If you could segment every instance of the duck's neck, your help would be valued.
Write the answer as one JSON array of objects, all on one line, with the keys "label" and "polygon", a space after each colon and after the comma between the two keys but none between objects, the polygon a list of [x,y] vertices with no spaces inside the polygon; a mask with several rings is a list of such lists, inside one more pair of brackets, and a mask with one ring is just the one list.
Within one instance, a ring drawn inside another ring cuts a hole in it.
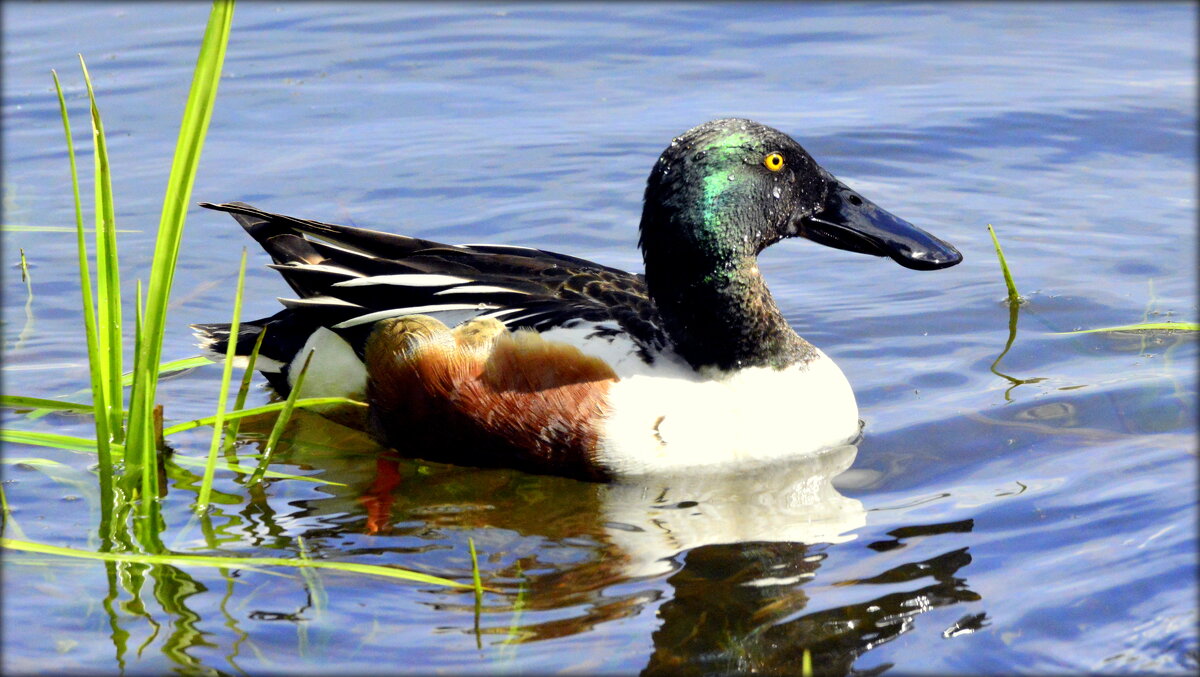
[{"label": "duck's neck", "polygon": [[776,305],[758,269],[756,256],[751,255],[715,262],[705,256],[689,256],[683,252],[657,252],[647,249],[645,253],[648,290],[659,310],[665,329],[677,352],[695,368],[714,367],[728,371],[749,367],[769,367],[780,369],[812,359],[816,354],[814,347],[793,331]]}]

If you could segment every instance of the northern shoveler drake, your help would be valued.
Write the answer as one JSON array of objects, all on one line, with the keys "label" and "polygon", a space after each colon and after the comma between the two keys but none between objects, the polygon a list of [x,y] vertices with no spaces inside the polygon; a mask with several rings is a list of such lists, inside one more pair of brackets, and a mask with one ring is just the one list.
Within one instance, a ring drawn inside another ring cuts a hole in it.
[{"label": "northern shoveler drake", "polygon": [[[256,366],[279,392],[287,393],[310,352],[315,352],[302,387],[304,396],[338,394],[367,399],[371,431],[388,445],[415,456],[472,465],[503,466],[595,479],[723,465],[745,465],[813,452],[857,439],[861,428],[854,395],[843,373],[824,353],[794,332],[776,305],[757,266],[757,254],[775,242],[797,235],[831,247],[890,258],[909,269],[930,270],[956,265],[962,256],[954,247],[873,204],[820,167],[798,143],[780,131],[746,119],[721,119],[695,127],[672,141],[650,171],[639,232],[646,273],[635,274],[564,254],[508,245],[455,245],[269,213],[239,202],[201,206],[230,213],[268,253],[299,299],[280,299],[286,309],[270,317],[242,324],[236,340],[237,355],[249,355],[259,333],[266,331]],[[227,324],[194,325],[205,349],[223,358],[230,338]]]}]

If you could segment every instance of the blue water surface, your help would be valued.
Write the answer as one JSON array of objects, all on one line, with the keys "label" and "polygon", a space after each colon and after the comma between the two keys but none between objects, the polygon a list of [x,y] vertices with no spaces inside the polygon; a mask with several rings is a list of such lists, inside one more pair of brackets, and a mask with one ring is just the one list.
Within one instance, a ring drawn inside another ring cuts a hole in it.
[{"label": "blue water surface", "polygon": [[[823,166],[885,208],[954,243],[966,257],[961,266],[929,274],[796,239],[773,246],[760,261],[775,298],[796,330],[836,360],[854,385],[866,430],[862,443],[771,476],[607,486],[381,457],[368,439],[309,414],[298,417],[274,468],[346,485],[277,480],[251,491],[236,473],[222,470],[210,523],[191,519],[195,466],[207,454],[209,429],[174,437],[163,541],[176,553],[299,557],[377,563],[471,581],[467,538],[473,539],[487,593],[478,614],[470,592],[343,574],[125,566],[4,552],[3,671],[420,672],[798,673],[806,649],[818,674],[1187,672],[1197,669],[1196,334],[1183,332],[1068,334],[1075,329],[1197,319],[1195,4],[1108,3],[432,4],[246,2],[237,7],[222,82],[192,197],[447,241],[508,243],[559,251],[638,271],[637,228],[646,173],[672,137],[710,118],[745,116],[793,134]],[[91,193],[86,97],[75,54],[86,57],[108,131],[129,325],[136,278],[146,279],[176,134],[208,8],[204,3],[7,3],[3,4],[3,392],[87,400],[74,234],[33,229],[74,225],[67,160],[50,68],[64,81],[88,199]],[[265,256],[225,214],[189,211],[163,352],[168,360],[197,354],[187,324],[228,319],[241,248],[250,247],[245,318],[272,315],[289,292]],[[93,456],[5,443],[2,488],[11,511],[3,536],[94,551],[99,510]],[[211,414],[221,370],[211,365],[165,381],[159,392],[170,422]],[[87,436],[87,418],[5,411],[2,427]],[[1026,302],[1012,317],[987,226],[994,225]],[[251,425],[239,454],[251,465],[259,443]],[[30,262],[29,287],[18,272],[19,248]]]}]

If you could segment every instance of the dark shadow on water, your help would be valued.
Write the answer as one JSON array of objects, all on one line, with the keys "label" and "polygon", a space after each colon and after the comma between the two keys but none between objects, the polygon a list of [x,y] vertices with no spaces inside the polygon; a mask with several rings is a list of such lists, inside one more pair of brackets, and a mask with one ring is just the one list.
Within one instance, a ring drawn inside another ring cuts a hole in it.
[{"label": "dark shadow on water", "polygon": [[[966,546],[929,559],[896,566],[867,579],[836,581],[837,586],[912,585],[912,589],[880,595],[859,603],[807,613],[802,612],[811,603],[803,584],[820,576],[820,550],[798,543],[748,544],[703,547],[688,553],[683,569],[669,579],[676,594],[658,610],[663,624],[654,633],[654,651],[643,675],[770,674],[799,674],[805,649],[810,652],[814,675],[864,674],[854,669],[854,662],[866,652],[915,628],[919,614],[937,608],[981,599],[957,573],[972,562]],[[768,585],[763,583],[798,578],[801,582]],[[891,666],[883,664],[865,674],[881,672]]]}]

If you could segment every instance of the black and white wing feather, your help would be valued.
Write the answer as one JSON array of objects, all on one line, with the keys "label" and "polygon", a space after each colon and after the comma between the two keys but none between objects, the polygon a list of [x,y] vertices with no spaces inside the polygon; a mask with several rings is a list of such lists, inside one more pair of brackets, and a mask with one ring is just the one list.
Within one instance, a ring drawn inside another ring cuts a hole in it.
[{"label": "black and white wing feather", "polygon": [[[645,359],[650,360],[667,345],[655,305],[648,296],[644,277],[575,257],[537,249],[499,245],[453,245],[348,226],[329,224],[266,212],[240,202],[221,204],[200,203],[204,207],[230,213],[271,256],[277,269],[300,298],[280,300],[288,310],[266,320],[249,323],[237,349],[265,323],[283,321],[311,328],[328,327],[343,336],[361,354],[372,325],[379,320],[403,315],[457,312],[494,317],[511,329],[530,328],[539,331],[584,325],[600,333],[627,334]],[[198,330],[209,336],[214,348],[220,348],[219,325],[197,325]]]}]

